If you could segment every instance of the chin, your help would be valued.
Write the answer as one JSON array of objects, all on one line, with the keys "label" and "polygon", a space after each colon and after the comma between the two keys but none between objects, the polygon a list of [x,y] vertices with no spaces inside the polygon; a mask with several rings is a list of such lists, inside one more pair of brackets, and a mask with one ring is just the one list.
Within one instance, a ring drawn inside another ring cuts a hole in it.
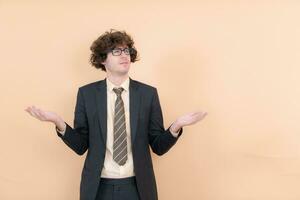
[{"label": "chin", "polygon": [[128,72],[130,68],[128,67],[130,66],[125,66],[127,67],[123,67],[121,71],[124,72]]},{"label": "chin", "polygon": [[129,70],[121,70],[123,71],[119,71],[118,74],[123,75],[124,75],[128,74]]}]

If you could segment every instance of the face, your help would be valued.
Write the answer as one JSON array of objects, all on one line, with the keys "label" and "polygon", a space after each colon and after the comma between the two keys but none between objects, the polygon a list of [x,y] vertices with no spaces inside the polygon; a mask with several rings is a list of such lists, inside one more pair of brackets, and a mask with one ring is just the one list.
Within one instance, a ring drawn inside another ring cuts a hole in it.
[{"label": "face", "polygon": [[[130,55],[125,54],[124,50],[123,52],[122,50],[121,55],[113,55],[112,52],[109,52],[106,59],[102,64],[105,66],[107,73],[112,73],[110,74],[118,76],[122,75],[126,75],[129,71],[131,62],[130,59]],[[129,48],[125,45],[119,45],[114,49],[119,48],[123,50],[126,48]]]}]

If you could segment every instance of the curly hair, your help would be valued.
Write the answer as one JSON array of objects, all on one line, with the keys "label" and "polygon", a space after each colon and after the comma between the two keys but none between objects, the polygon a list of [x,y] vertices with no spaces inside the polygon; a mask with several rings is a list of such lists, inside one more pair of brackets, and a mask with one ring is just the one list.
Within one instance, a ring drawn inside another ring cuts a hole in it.
[{"label": "curly hair", "polygon": [[134,42],[132,38],[124,31],[119,31],[112,29],[109,31],[107,31],[95,40],[92,44],[90,48],[91,49],[92,53],[90,57],[90,62],[95,68],[99,69],[99,68],[104,71],[106,71],[105,66],[101,63],[106,60],[108,52],[113,49],[118,45],[126,45],[130,48],[131,48],[130,54],[130,58],[131,62],[134,62],[138,60],[138,53],[134,46]]}]

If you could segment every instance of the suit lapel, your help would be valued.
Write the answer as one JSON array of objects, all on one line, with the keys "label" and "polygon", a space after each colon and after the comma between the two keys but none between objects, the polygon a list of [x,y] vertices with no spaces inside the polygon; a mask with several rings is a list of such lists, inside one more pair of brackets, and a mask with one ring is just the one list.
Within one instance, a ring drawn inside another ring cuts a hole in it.
[{"label": "suit lapel", "polygon": [[130,118],[131,136],[131,142],[133,146],[135,138],[136,137],[137,129],[138,119],[140,104],[140,95],[138,89],[138,84],[134,81],[131,79],[130,78],[129,91],[129,96],[130,94],[129,101]]},{"label": "suit lapel", "polygon": [[96,106],[98,117],[100,127],[101,131],[102,138],[104,142],[104,144],[106,144],[107,134],[107,96],[106,83],[106,79],[105,79],[101,81],[100,80],[98,87],[97,85],[96,100]]}]

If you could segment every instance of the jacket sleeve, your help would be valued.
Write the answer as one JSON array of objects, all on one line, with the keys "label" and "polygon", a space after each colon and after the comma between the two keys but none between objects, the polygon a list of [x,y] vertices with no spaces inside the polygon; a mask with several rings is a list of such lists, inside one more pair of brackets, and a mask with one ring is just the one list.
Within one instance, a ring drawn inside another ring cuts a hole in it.
[{"label": "jacket sleeve", "polygon": [[157,89],[155,89],[154,92],[152,99],[151,106],[149,126],[148,131],[149,143],[151,147],[152,151],[158,155],[162,155],[168,151],[177,141],[183,131],[181,128],[177,137],[174,137],[170,131],[170,126],[166,131],[164,128],[163,121],[163,117],[159,100]]},{"label": "jacket sleeve", "polygon": [[89,138],[88,133],[89,135],[88,123],[84,99],[82,92],[79,87],[79,89],[77,95],[77,99],[75,108],[74,127],[73,129],[69,124],[66,123],[66,129],[64,134],[62,134],[56,130],[58,136],[62,139],[64,143],[77,153],[77,154],[82,155],[85,153],[89,146]]}]

